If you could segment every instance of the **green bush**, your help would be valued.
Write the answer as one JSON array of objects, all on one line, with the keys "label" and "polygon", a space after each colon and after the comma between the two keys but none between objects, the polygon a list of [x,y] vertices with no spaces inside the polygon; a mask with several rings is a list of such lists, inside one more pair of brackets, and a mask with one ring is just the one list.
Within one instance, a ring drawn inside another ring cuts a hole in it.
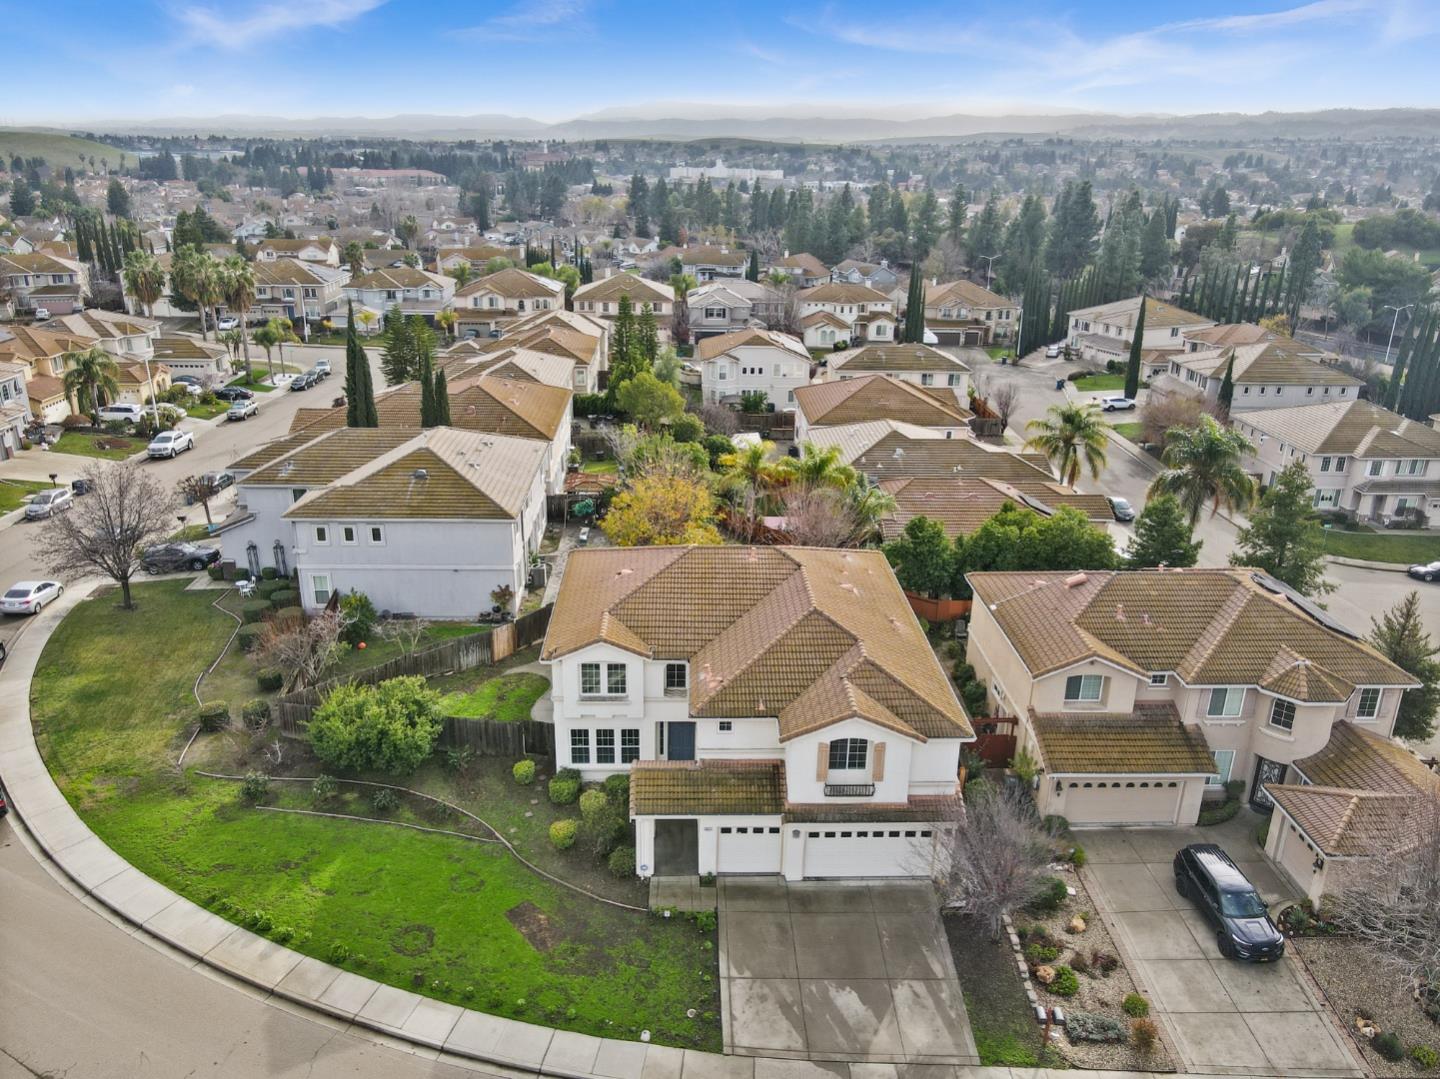
[{"label": "green bush", "polygon": [[282,687],[284,680],[284,675],[281,669],[270,667],[260,669],[257,673],[257,683],[262,691],[276,691]]},{"label": "green bush", "polygon": [[269,602],[270,606],[276,610],[300,605],[300,599],[298,591],[291,589],[282,589],[274,592],[271,596]]},{"label": "green bush", "polygon": [[1070,857],[1070,862],[1078,868],[1084,866],[1087,860],[1087,856],[1083,847],[1077,845],[1071,850]]},{"label": "green bush", "polygon": [[242,651],[247,653],[254,650],[266,628],[263,624],[251,623],[253,624],[242,624],[237,631],[236,640]]},{"label": "green bush", "polygon": [[718,917],[715,911],[704,910],[694,912],[692,918],[698,930],[703,933],[715,932],[718,925]]},{"label": "green bush", "polygon": [[1428,1071],[1434,1071],[1440,1064],[1440,1052],[1426,1045],[1414,1045],[1410,1051],[1410,1056],[1417,1066]]},{"label": "green bush", "polygon": [[1043,883],[1041,892],[1030,904],[1030,908],[1038,912],[1051,913],[1059,910],[1068,897],[1068,888],[1064,880],[1058,877],[1050,877]]},{"label": "green bush", "polygon": [[1125,1041],[1125,1031],[1121,1022],[1113,1018],[1097,1014],[1081,1012],[1072,1012],[1067,1018],[1065,1030],[1070,1041],[1075,1042],[1108,1043],[1119,1043]]},{"label": "green bush", "polygon": [[443,725],[438,706],[439,694],[429,688],[421,675],[392,678],[372,687],[344,683],[331,691],[315,712],[308,725],[309,742],[320,760],[331,767],[361,771],[373,769],[392,774],[410,773],[432,754]]},{"label": "green bush", "polygon": [[1378,1053],[1388,1061],[1397,1062],[1404,1058],[1404,1049],[1400,1039],[1393,1031],[1386,1031],[1375,1037],[1371,1044]]},{"label": "green bush", "polygon": [[201,703],[196,712],[196,717],[200,730],[208,732],[220,731],[229,723],[230,715],[228,703],[221,701]]},{"label": "green bush", "polygon": [[1149,1016],[1150,1008],[1148,1001],[1138,993],[1132,992],[1126,995],[1122,1003],[1122,1010],[1129,1016],[1133,1018],[1143,1018]]},{"label": "green bush", "polygon": [[595,817],[605,809],[609,801],[605,792],[600,789],[591,789],[578,796],[579,805],[583,818],[589,820]]},{"label": "green bush", "polygon": [[278,576],[278,572],[276,568],[272,566],[262,567],[261,576],[264,580],[275,580]]},{"label": "green bush", "polygon": [[241,795],[247,801],[254,803],[261,801],[268,795],[270,777],[262,772],[251,771],[246,773],[241,785]]},{"label": "green bush", "polygon": [[208,567],[206,571],[211,580],[219,581],[223,579],[223,569],[219,562]]},{"label": "green bush", "polygon": [[345,624],[341,634],[341,640],[353,646],[368,640],[376,622],[378,615],[373,603],[367,595],[353,590],[342,597],[340,603],[340,612]]},{"label": "green bush", "polygon": [[264,579],[256,587],[256,593],[259,597],[269,600],[275,592],[290,588],[291,582],[286,579]]},{"label": "green bush", "polygon": [[525,759],[517,762],[512,769],[512,775],[517,784],[524,786],[532,785],[535,780],[536,766],[534,760]]},{"label": "green bush", "polygon": [[572,769],[562,769],[548,783],[548,798],[554,805],[571,805],[580,797],[581,781],[580,773]]},{"label": "green bush", "polygon": [[252,730],[258,730],[263,728],[271,717],[271,709],[270,702],[263,698],[251,698],[242,707],[241,716],[246,726]]},{"label": "green bush", "polygon": [[635,852],[633,847],[621,845],[615,848],[609,855],[607,861],[608,868],[613,875],[619,878],[634,877],[636,869]]},{"label": "green bush", "polygon": [[607,796],[620,803],[628,806],[629,796],[630,779],[628,773],[618,773],[606,777],[602,784],[602,788]]},{"label": "green bush", "polygon": [[1079,986],[1078,977],[1072,968],[1068,966],[1062,965],[1055,968],[1055,977],[1049,985],[1045,987],[1048,991],[1058,996],[1067,997],[1073,996],[1078,992]]},{"label": "green bush", "polygon": [[1067,837],[1071,836],[1071,831],[1068,819],[1061,815],[1055,814],[1048,814],[1041,821],[1042,828],[1054,836]]},{"label": "green bush", "polygon": [[552,822],[549,828],[549,838],[552,845],[556,850],[567,850],[573,846],[577,837],[579,822],[574,819],[563,819]]},{"label": "green bush", "polygon": [[257,599],[244,602],[241,606],[241,616],[243,624],[251,624],[260,622],[264,615],[271,610],[271,603],[266,600]]},{"label": "green bush", "polygon": [[966,803],[973,803],[978,800],[988,798],[994,795],[997,789],[994,783],[984,777],[967,779],[963,789],[963,798]]},{"label": "green bush", "polygon": [[1059,957],[1060,948],[1040,943],[1030,943],[1025,946],[1024,953],[1026,960],[1036,966],[1053,962]]},{"label": "green bush", "polygon": [[1201,826],[1211,826],[1221,824],[1232,820],[1240,811],[1242,804],[1239,800],[1228,800],[1218,803],[1213,803],[1202,808],[1198,815],[1197,824]]},{"label": "green bush", "polygon": [[335,778],[327,774],[322,773],[313,780],[311,788],[311,794],[312,802],[317,805],[322,805],[327,803],[335,797],[338,791],[338,784]]},{"label": "green bush", "polygon": [[384,814],[391,812],[398,806],[400,800],[397,792],[388,787],[381,787],[376,789],[371,798],[372,805],[376,812]]}]

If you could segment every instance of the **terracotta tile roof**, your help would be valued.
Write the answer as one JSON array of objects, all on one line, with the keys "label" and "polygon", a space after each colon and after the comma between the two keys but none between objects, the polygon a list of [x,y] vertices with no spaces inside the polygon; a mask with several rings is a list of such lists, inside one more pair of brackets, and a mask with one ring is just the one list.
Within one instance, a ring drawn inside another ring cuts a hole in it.
[{"label": "terracotta tile roof", "polygon": [[28,397],[33,401],[42,403],[65,397],[64,383],[62,379],[49,376],[36,375],[29,378],[25,385]]},{"label": "terracotta tile roof", "polygon": [[1189,331],[1184,334],[1186,341],[1213,345],[1218,348],[1228,346],[1252,344],[1259,342],[1274,340],[1281,336],[1254,323],[1226,323]]},{"label": "terracotta tile roof", "polygon": [[1221,377],[1234,358],[1233,379],[1236,385],[1275,384],[1304,384],[1359,387],[1364,382],[1336,366],[1320,362],[1316,349],[1286,337],[1254,343],[1170,356],[1171,360],[1186,368],[1211,377]]},{"label": "terracotta tile roof", "polygon": [[[392,290],[415,289],[428,286],[438,288],[453,284],[453,279],[435,273],[404,265],[376,269],[348,281],[343,287],[347,290]],[[398,252],[397,257],[403,258],[405,252]]]},{"label": "terracotta tile roof", "polygon": [[[524,438],[552,440],[564,424],[572,393],[564,388],[482,374],[472,379],[451,383],[448,388],[452,426],[461,429]],[[420,389],[418,383],[406,383],[375,396],[380,429],[403,427],[418,430],[420,426]],[[345,427],[346,409],[342,406],[328,411],[318,419],[298,415],[292,423],[291,432],[333,430]]]},{"label": "terracotta tile roof", "polygon": [[571,387],[576,363],[573,357],[513,347],[495,353],[455,351],[447,353],[441,364],[450,380],[464,379],[482,373],[513,380],[538,383],[567,389]]},{"label": "terracotta tile roof", "polygon": [[714,358],[738,347],[747,346],[772,347],[792,354],[809,362],[810,358],[809,352],[800,341],[792,336],[774,331],[758,329],[746,329],[712,336],[700,340],[695,347],[695,356],[702,361]]},{"label": "terracotta tile roof", "polygon": [[228,356],[228,351],[225,346],[202,341],[193,337],[181,336],[160,336],[154,343],[155,358],[163,360],[167,358],[183,359],[212,360]]},{"label": "terracotta tile roof", "polygon": [[[238,459],[229,466],[232,469],[259,469],[315,440],[317,436],[313,433],[305,432],[288,435],[260,446]],[[318,412],[323,410],[310,410]]]},{"label": "terracotta tile roof", "polygon": [[1353,690],[1352,686],[1302,657],[1286,646],[1280,646],[1271,665],[1259,685],[1267,690],[1295,700],[1319,703],[1325,702],[1338,703],[1347,700]]},{"label": "terracotta tile roof", "polygon": [[544,645],[543,658],[554,659],[602,639],[652,658],[690,660],[692,714],[708,716],[777,716],[783,739],[849,715],[863,715],[917,739],[970,736],[969,722],[880,551],[825,550],[806,547],[713,547],[578,550],[571,555]]},{"label": "terracotta tile roof", "polygon": [[[1088,308],[1072,310],[1070,314],[1071,318],[1078,316],[1082,319],[1127,328],[1133,327],[1139,311],[1140,296],[1136,296]],[[1146,328],[1197,326],[1214,325],[1214,321],[1152,297],[1146,297]]]},{"label": "terracotta tile roof", "polygon": [[554,298],[564,293],[563,282],[545,278],[518,268],[510,267],[471,281],[456,291],[456,299],[488,291],[510,299],[533,298]]},{"label": "terracotta tile roof", "polygon": [[1415,799],[1411,796],[1317,786],[1267,784],[1265,789],[1279,806],[1288,814],[1311,841],[1327,856],[1363,857],[1405,846],[1417,836]]},{"label": "terracotta tile roof", "polygon": [[880,521],[885,539],[894,539],[912,518],[922,516],[941,522],[948,537],[971,534],[1008,502],[1049,515],[1056,509],[1067,506],[1077,509],[1092,521],[1107,522],[1115,519],[1109,503],[1103,495],[1080,494],[1053,481],[1035,469],[1035,477],[1012,482],[980,476],[961,475],[895,478],[880,481],[879,486],[896,500],[896,510]]},{"label": "terracotta tile roof", "polygon": [[972,414],[960,405],[951,392],[945,391],[948,401],[915,385],[882,375],[870,375],[859,378],[813,384],[795,389],[796,406],[811,426],[827,426],[887,419],[933,427],[958,427],[966,425]]},{"label": "terracotta tile roof", "polygon": [[1199,726],[1183,724],[1173,706],[1167,702],[1158,706],[1138,706],[1132,714],[1100,713],[1031,713],[1030,719],[1046,769],[1050,774],[1211,774],[1214,769],[1214,759]]},{"label": "terracotta tile roof", "polygon": [[841,303],[848,304],[871,303],[889,303],[889,297],[877,290],[861,284],[829,282],[801,291],[796,296],[801,303]]},{"label": "terracotta tile roof", "polygon": [[962,817],[964,805],[957,795],[917,795],[902,803],[786,803],[782,820],[787,823],[905,822],[928,823]]},{"label": "terracotta tile roof", "polygon": [[566,324],[555,322],[530,326],[518,322],[511,325],[503,338],[486,340],[482,342],[463,342],[454,349],[466,348],[484,353],[518,348],[568,357],[581,364],[588,364],[597,359],[601,337],[587,334]]},{"label": "terracotta tile roof", "polygon": [[1428,769],[1417,756],[1404,746],[1343,720],[1334,724],[1327,745],[1311,756],[1295,761],[1293,766],[1312,783],[1321,786],[1400,794],[1411,794],[1440,788],[1440,777]]},{"label": "terracotta tile roof", "polygon": [[785,774],[783,760],[724,760],[714,758],[697,761],[635,761],[630,770],[630,816],[673,815],[779,815],[784,805]]},{"label": "terracotta tile roof", "polygon": [[816,325],[827,325],[848,330],[850,324],[836,314],[827,310],[819,310],[802,317],[800,324],[803,329],[808,329]]},{"label": "terracotta tile roof", "polygon": [[812,254],[805,252],[783,256],[772,261],[769,265],[780,268],[799,270],[803,276],[812,277],[822,277],[828,275],[829,271],[822,261]]},{"label": "terracotta tile roof", "polygon": [[930,309],[956,305],[982,309],[993,308],[1011,308],[1015,306],[1012,302],[975,283],[965,280],[959,280],[927,287],[925,297],[925,306]]},{"label": "terracotta tile roof", "polygon": [[831,373],[854,374],[895,371],[954,372],[970,371],[969,365],[957,358],[930,346],[921,344],[874,344],[838,353],[829,359]]},{"label": "terracotta tile roof", "polygon": [[674,291],[670,285],[647,280],[635,274],[622,273],[581,286],[574,292],[574,301],[601,301],[618,302],[621,296],[628,295],[637,310],[643,303],[674,303]]},{"label": "terracotta tile roof", "polygon": [[41,328],[33,325],[10,324],[4,328],[12,336],[0,340],[0,357],[25,360],[54,357],[69,351],[83,351],[94,345],[97,340],[92,336],[83,336],[68,332]]}]

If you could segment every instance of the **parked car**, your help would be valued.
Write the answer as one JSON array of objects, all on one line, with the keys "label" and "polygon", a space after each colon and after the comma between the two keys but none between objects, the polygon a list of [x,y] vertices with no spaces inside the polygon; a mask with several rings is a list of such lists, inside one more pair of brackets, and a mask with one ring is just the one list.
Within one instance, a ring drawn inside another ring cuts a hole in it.
[{"label": "parked car", "polygon": [[227,316],[219,319],[216,325],[218,330],[222,332],[234,330],[238,328],[240,324],[238,318],[231,316]]},{"label": "parked car", "polygon": [[292,392],[296,392],[307,390],[313,386],[318,380],[308,372],[296,376],[290,381],[289,388]]},{"label": "parked car", "polygon": [[312,386],[317,385],[328,375],[328,372],[322,372],[316,367],[312,367],[303,373],[303,376],[309,378]]},{"label": "parked car", "polygon": [[162,401],[156,405],[156,409],[174,422],[187,417],[188,413],[185,409],[177,405],[167,402]]},{"label": "parked car", "polygon": [[1136,512],[1127,499],[1119,496],[1106,496],[1116,520],[1123,522],[1129,522],[1135,520]]},{"label": "parked car", "polygon": [[590,531],[589,527],[582,527],[580,530],[577,541],[579,546],[588,546],[590,535]]},{"label": "parked car", "polygon": [[1257,962],[1276,961],[1284,955],[1284,938],[1268,914],[1268,905],[1223,849],[1214,844],[1191,844],[1181,849],[1174,857],[1173,866],[1177,892],[1194,902],[1215,929],[1218,947],[1224,957]]},{"label": "parked car", "polygon": [[204,547],[191,542],[162,544],[148,548],[143,552],[140,561],[141,567],[148,573],[153,575],[165,572],[173,572],[187,569],[199,571],[219,560],[221,553],[218,548]]},{"label": "parked car", "polygon": [[73,505],[74,493],[70,488],[58,487],[37,492],[27,504],[24,515],[27,520],[37,520],[51,517],[57,513],[69,510]]},{"label": "parked car", "polygon": [[258,415],[258,403],[253,398],[236,401],[231,404],[226,414],[227,421],[243,421],[254,415]]},{"label": "parked car", "polygon": [[1424,564],[1411,565],[1407,572],[1410,577],[1430,583],[1440,577],[1440,560]]},{"label": "parked car", "polygon": [[225,386],[214,391],[217,399],[233,403],[233,402],[253,399],[255,395],[252,391],[236,386]]},{"label": "parked car", "polygon": [[172,384],[179,383],[183,383],[188,385],[203,386],[203,381],[199,376],[181,374],[183,375],[172,375]]},{"label": "parked car", "polygon": [[63,593],[63,586],[55,581],[21,581],[13,585],[0,598],[0,612],[7,614],[39,614],[45,604],[52,602]]},{"label": "parked car", "polygon": [[1102,398],[1102,409],[1107,412],[1112,411],[1117,411],[1132,410],[1136,408],[1136,401],[1127,397],[1119,396]]},{"label": "parked car", "polygon": [[321,377],[328,377],[332,372],[332,367],[329,359],[321,359],[316,361],[314,366],[314,370],[320,373]]},{"label": "parked car", "polygon": [[86,478],[77,478],[71,482],[70,487],[75,496],[82,496],[89,493],[93,489],[93,485],[92,481]]},{"label": "parked car", "polygon": [[50,320],[51,314],[49,310],[42,306],[37,306],[34,310],[33,319],[37,322],[42,322]]},{"label": "parked car", "polygon": [[234,484],[234,475],[227,471],[210,471],[202,474],[202,480],[217,490],[222,490]]},{"label": "parked car", "polygon": [[147,455],[151,458],[173,458],[180,453],[194,448],[193,436],[189,431],[160,431],[152,440],[147,447]]},{"label": "parked car", "polygon": [[131,423],[138,421],[144,410],[139,404],[127,403],[111,403],[100,408],[97,414],[98,419],[101,424],[116,422]]},{"label": "parked car", "polygon": [[1063,350],[1061,344],[1050,344],[1045,351],[1045,357],[1048,359],[1060,358]]}]

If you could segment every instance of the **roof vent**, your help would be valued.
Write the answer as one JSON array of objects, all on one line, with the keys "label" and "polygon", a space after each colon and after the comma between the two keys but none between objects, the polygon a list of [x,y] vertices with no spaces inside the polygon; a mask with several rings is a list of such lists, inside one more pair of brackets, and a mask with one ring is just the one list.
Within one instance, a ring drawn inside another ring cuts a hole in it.
[{"label": "roof vent", "polygon": [[424,480],[428,479],[428,471],[423,468],[417,468],[412,473],[412,479],[417,480]]},{"label": "roof vent", "polygon": [[1079,572],[1064,579],[1064,584],[1067,589],[1084,585],[1088,582],[1088,578],[1087,574],[1083,572]]},{"label": "roof vent", "polygon": [[1123,622],[1127,620],[1124,612],[1124,607],[1123,603],[1116,603],[1115,617],[1116,621]]}]

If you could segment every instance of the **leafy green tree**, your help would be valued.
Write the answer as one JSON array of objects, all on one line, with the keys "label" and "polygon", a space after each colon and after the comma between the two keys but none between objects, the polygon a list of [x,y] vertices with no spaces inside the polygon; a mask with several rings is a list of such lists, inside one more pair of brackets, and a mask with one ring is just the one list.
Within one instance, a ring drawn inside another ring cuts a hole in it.
[{"label": "leafy green tree", "polygon": [[1179,500],[1192,526],[1198,522],[1201,510],[1209,502],[1212,506],[1212,516],[1221,509],[1240,510],[1247,508],[1254,499],[1254,481],[1241,465],[1243,455],[1254,452],[1254,445],[1238,432],[1224,428],[1211,416],[1203,415],[1195,427],[1174,427],[1167,432],[1162,461],[1166,467],[1151,483],[1148,495],[1172,494]]},{"label": "leafy green tree", "polygon": [[1416,742],[1428,741],[1435,733],[1437,712],[1440,708],[1440,662],[1435,658],[1440,649],[1425,630],[1419,595],[1414,590],[1377,620],[1372,617],[1370,641],[1381,653],[1420,682],[1419,688],[1405,690],[1397,714],[1394,731],[1397,737]]},{"label": "leafy green tree", "polygon": [[1193,530],[1176,498],[1167,494],[1150,499],[1136,521],[1133,537],[1125,552],[1125,567],[1136,569],[1164,566],[1170,568],[1192,567],[1196,564],[1203,541],[1193,539]]},{"label": "leafy green tree", "polygon": [[949,591],[955,578],[957,551],[947,536],[941,522],[922,516],[913,517],[904,527],[901,537],[884,545],[884,552],[903,588],[912,593],[938,598]]},{"label": "leafy green tree", "polygon": [[393,678],[374,686],[343,684],[330,691],[310,720],[307,733],[316,756],[330,768],[408,775],[431,755],[443,725],[439,707],[440,693],[429,688],[421,675]]},{"label": "leafy green tree", "polygon": [[1325,544],[1323,528],[1313,514],[1314,497],[1312,484],[1306,466],[1297,460],[1282,470],[1261,497],[1247,525],[1238,530],[1235,552],[1229,557],[1232,565],[1257,567],[1305,595],[1319,595],[1333,590],[1334,586],[1325,580]]},{"label": "leafy green tree", "polygon": [[1139,390],[1146,314],[1148,299],[1142,291],[1140,299],[1140,304],[1129,352],[1123,394],[1132,401],[1137,398]]},{"label": "leafy green tree", "polygon": [[1007,502],[968,537],[956,538],[958,574],[951,593],[958,598],[969,598],[972,592],[962,578],[964,574],[987,571],[1113,569],[1119,564],[1112,537],[1103,529],[1092,525],[1079,510],[1064,506],[1049,517]]},{"label": "leafy green tree", "polygon": [[35,196],[29,184],[23,176],[17,175],[12,182],[10,199],[9,203],[11,216],[20,217],[34,215],[37,204]]},{"label": "leafy green tree", "polygon": [[1110,426],[1103,421],[1098,407],[1092,404],[1066,404],[1052,406],[1045,417],[1028,421],[1027,430],[1030,436],[1025,445],[1044,454],[1056,469],[1062,482],[1074,488],[1083,466],[1087,467],[1092,477],[1097,479],[1106,466]]},{"label": "leafy green tree", "polygon": [[129,218],[131,214],[131,200],[127,190],[118,178],[112,178],[107,187],[107,209],[112,216],[118,218]]},{"label": "leafy green tree", "polygon": [[965,246],[969,262],[972,270],[978,270],[983,256],[997,255],[1000,251],[1003,230],[1005,225],[996,195],[992,194],[974,223],[968,229]]},{"label": "leafy green tree", "polygon": [[1142,280],[1146,282],[1158,281],[1168,277],[1172,266],[1170,240],[1167,231],[1167,208],[1163,206],[1152,209],[1141,238],[1140,269]]},{"label": "leafy green tree", "polygon": [[1067,279],[1079,274],[1094,258],[1100,225],[1090,181],[1072,181],[1066,183],[1057,199],[1051,218],[1046,244],[1045,257],[1047,267],[1054,276]]},{"label": "leafy green tree", "polygon": [[643,370],[621,383],[616,395],[617,405],[643,428],[653,429],[664,422],[684,413],[684,399],[674,387],[659,380],[651,371]]}]

